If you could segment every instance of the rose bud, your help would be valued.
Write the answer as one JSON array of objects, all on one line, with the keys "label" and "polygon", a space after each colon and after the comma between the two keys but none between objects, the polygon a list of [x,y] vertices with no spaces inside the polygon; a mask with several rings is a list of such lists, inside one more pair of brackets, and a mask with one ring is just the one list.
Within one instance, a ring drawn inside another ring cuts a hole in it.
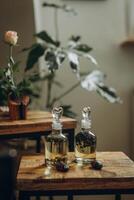
[{"label": "rose bud", "polygon": [[17,43],[18,39],[17,32],[13,31],[7,31],[5,34],[4,38],[5,42],[9,44],[9,45],[13,45],[14,47]]}]

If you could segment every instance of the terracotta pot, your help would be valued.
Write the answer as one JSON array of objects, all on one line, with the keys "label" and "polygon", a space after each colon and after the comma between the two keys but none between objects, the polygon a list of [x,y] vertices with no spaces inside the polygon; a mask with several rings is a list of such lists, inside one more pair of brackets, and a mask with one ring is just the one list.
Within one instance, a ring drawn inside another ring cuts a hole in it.
[{"label": "terracotta pot", "polygon": [[9,113],[11,121],[12,120],[17,120],[26,119],[27,117],[27,110],[30,98],[28,97],[30,96],[24,96],[20,99],[16,99],[11,97],[13,96],[9,95],[8,103],[9,109]]}]

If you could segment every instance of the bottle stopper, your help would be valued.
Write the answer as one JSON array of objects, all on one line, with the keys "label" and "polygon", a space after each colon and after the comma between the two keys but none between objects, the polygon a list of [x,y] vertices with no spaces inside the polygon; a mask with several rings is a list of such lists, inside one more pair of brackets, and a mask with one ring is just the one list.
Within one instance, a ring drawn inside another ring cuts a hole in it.
[{"label": "bottle stopper", "polygon": [[84,107],[82,111],[82,115],[83,117],[81,127],[85,129],[87,129],[91,128],[91,111],[90,107]]},{"label": "bottle stopper", "polygon": [[52,111],[53,121],[52,127],[53,129],[57,129],[57,130],[62,128],[62,125],[60,120],[62,116],[63,112],[63,108],[61,107],[55,107],[55,109],[54,107]]}]

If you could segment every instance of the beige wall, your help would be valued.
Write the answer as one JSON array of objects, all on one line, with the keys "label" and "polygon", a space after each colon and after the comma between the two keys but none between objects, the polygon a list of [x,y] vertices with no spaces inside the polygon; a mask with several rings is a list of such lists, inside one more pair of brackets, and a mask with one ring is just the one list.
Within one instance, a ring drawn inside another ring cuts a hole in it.
[{"label": "beige wall", "polygon": [[31,45],[31,44],[33,40],[34,25],[33,14],[33,9],[32,0],[22,0],[24,1],[16,0],[5,0],[1,2],[0,7],[0,66],[4,66],[6,64],[7,60],[6,61],[7,55],[7,48],[5,45],[2,40],[3,38],[3,33],[8,30],[15,30],[18,32],[19,36],[19,46],[15,48],[16,56],[15,55],[16,60],[24,60],[25,58],[24,54],[22,54],[20,53],[21,49],[27,46]]}]

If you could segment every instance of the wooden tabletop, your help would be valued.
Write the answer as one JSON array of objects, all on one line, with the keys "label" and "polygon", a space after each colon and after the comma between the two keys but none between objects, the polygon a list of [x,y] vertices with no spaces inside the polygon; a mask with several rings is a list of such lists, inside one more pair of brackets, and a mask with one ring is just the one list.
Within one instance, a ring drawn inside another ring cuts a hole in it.
[{"label": "wooden tabletop", "polygon": [[102,170],[98,171],[92,169],[88,166],[80,166],[74,162],[73,163],[74,157],[74,153],[69,153],[70,166],[70,170],[65,173],[57,172],[56,170],[52,170],[51,176],[47,176],[43,173],[47,170],[44,165],[44,156],[42,155],[23,156],[21,161],[20,166],[17,177],[17,186],[18,190],[24,191],[32,191],[63,190],[81,190],[86,189],[90,190],[99,189],[97,190],[104,189],[134,189],[134,165],[133,161],[128,158],[124,153],[120,152],[97,152],[97,159],[101,160],[104,166]]},{"label": "wooden tabletop", "polygon": [[[21,120],[11,121],[8,116],[6,116],[0,115],[0,135],[11,134],[28,133],[38,132],[47,131],[51,130],[52,120],[52,115],[50,112],[38,111],[29,111],[28,114],[27,120]],[[62,121],[64,130],[65,129],[72,129],[76,128],[76,120],[71,118],[63,117],[61,121]]]}]

